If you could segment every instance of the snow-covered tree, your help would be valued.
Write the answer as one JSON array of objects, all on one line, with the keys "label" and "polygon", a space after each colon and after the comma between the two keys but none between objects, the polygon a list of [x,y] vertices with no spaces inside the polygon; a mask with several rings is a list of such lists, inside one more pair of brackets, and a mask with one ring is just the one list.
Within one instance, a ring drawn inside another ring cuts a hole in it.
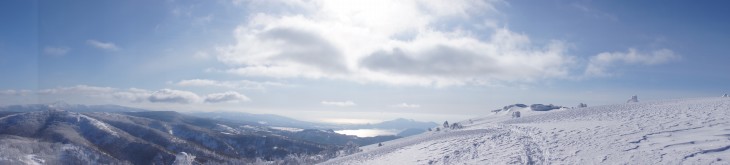
[{"label": "snow-covered tree", "polygon": [[587,104],[583,103],[579,103],[577,107],[578,108],[584,108],[588,106]]},{"label": "snow-covered tree", "polygon": [[452,129],[459,129],[463,128],[460,124],[456,123],[454,123],[449,127]]},{"label": "snow-covered tree", "polygon": [[344,147],[341,151],[340,149],[340,154],[338,154],[342,156],[346,155],[349,155],[362,151],[357,144],[351,141],[349,141]]},{"label": "snow-covered tree", "polygon": [[449,126],[448,120],[447,122],[446,120],[443,124],[443,128],[448,128]]}]

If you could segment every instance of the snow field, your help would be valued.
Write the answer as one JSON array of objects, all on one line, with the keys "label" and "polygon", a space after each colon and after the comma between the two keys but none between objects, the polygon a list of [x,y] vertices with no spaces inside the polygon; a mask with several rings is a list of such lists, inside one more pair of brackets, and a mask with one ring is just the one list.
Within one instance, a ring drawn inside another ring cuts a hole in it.
[{"label": "snow field", "polygon": [[537,112],[526,109],[514,109],[509,111],[521,111],[523,117],[512,119],[509,112],[498,112],[482,117],[460,122],[466,128],[455,130],[435,131],[401,139],[385,142],[381,148],[373,145],[363,147],[363,152],[344,157],[333,159],[322,164],[730,164],[730,98],[700,98],[653,101],[559,110],[546,112]]}]

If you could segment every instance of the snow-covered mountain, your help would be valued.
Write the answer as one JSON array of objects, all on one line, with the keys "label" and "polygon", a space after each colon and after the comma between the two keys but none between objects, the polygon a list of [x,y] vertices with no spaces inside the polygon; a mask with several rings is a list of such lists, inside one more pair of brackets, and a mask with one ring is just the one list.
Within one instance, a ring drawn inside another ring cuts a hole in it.
[{"label": "snow-covered mountain", "polygon": [[[730,164],[730,97],[704,98],[635,102],[622,104],[568,109],[564,108],[550,111],[533,111],[525,106],[512,106],[509,111],[497,111],[490,115],[459,122],[461,129],[440,128],[440,130],[390,141],[382,142],[382,147],[376,144],[363,147],[363,152],[330,160],[322,164]],[[521,112],[521,117],[513,118],[510,114],[516,111]]]},{"label": "snow-covered mountain", "polygon": [[[171,111],[124,110],[129,108],[118,106],[52,105],[36,105],[10,106],[9,111],[0,111],[0,164],[170,164],[183,162],[197,164],[247,164],[254,163],[273,164],[313,163],[357,151],[358,144],[362,145],[376,143],[397,138],[392,137],[361,138],[319,130],[283,130],[271,127],[195,117]],[[63,107],[81,111],[77,112],[62,110]],[[92,112],[94,107],[101,107],[101,112]],[[114,107],[114,111],[109,113],[106,107]]]},{"label": "snow-covered mountain", "polygon": [[[239,163],[252,162],[258,159],[272,160],[293,154],[310,155],[335,154],[342,146],[322,144],[293,139],[275,134],[239,125],[231,125],[227,123],[213,120],[187,117],[175,112],[160,112],[156,111],[144,112],[116,113],[99,112],[79,113],[60,110],[49,110],[10,114],[0,117],[0,142],[41,142],[49,144],[34,149],[11,143],[0,143],[5,146],[3,151],[15,151],[13,155],[32,155],[36,162],[41,162],[53,164],[79,162],[149,164],[170,164],[176,160],[176,154],[183,152],[196,157],[194,161],[200,163]],[[15,164],[24,162],[17,157],[7,156],[5,152],[0,152],[0,164]],[[84,151],[78,155],[74,155],[77,150]]]}]

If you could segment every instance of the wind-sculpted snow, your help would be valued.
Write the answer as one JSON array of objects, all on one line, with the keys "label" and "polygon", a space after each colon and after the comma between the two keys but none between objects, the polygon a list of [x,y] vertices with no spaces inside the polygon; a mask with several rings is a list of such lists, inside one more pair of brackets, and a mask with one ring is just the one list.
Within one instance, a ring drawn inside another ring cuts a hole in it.
[{"label": "wind-sculpted snow", "polygon": [[703,98],[654,101],[547,111],[531,111],[527,108],[510,110],[523,112],[521,118],[511,118],[508,112],[496,112],[484,117],[458,122],[465,127],[461,129],[443,129],[410,137],[384,142],[382,146],[372,145],[363,147],[364,151],[350,156],[333,159],[323,164],[730,164],[730,98]]}]

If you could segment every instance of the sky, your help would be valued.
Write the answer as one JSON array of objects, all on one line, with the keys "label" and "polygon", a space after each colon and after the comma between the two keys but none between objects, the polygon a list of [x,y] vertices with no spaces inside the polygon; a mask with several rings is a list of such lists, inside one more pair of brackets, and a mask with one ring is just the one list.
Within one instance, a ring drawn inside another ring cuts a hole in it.
[{"label": "sky", "polygon": [[623,103],[633,95],[645,100],[719,96],[730,91],[730,64],[730,27],[728,1],[702,1],[649,0],[633,1],[549,0],[541,1],[515,0],[365,0],[213,0],[209,1],[165,0],[156,1],[66,0],[49,1],[27,0],[7,0],[0,3],[0,105],[64,102],[75,104],[113,104],[157,110],[194,111],[228,111],[282,115],[306,121],[345,123],[370,123],[398,118],[407,118],[426,121],[461,120],[487,114],[508,104],[553,104],[571,107],[583,102],[591,106]]}]

